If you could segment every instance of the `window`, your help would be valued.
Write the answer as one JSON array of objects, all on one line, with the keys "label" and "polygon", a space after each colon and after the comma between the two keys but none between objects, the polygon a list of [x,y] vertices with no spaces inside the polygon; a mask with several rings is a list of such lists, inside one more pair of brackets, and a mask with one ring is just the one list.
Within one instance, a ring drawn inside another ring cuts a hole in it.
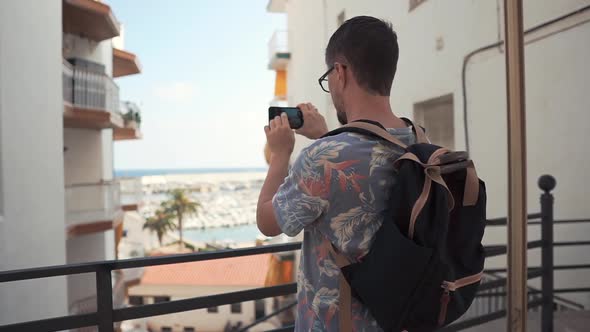
[{"label": "window", "polygon": [[195,328],[193,327],[184,327],[184,328],[183,332],[195,332]]},{"label": "window", "polygon": [[207,308],[207,312],[210,313],[218,313],[219,311],[218,307],[217,306],[215,307],[211,307]]},{"label": "window", "polygon": [[345,21],[346,19],[345,12],[344,10],[338,15],[337,20],[338,27],[342,25]]},{"label": "window", "polygon": [[414,105],[414,119],[417,125],[424,127],[428,136],[432,143],[444,147],[451,149],[454,149],[455,144],[454,139],[454,117],[453,96],[451,94],[440,97],[431,99]]},{"label": "window", "polygon": [[255,303],[255,318],[256,320],[260,319],[265,316],[265,301],[263,300],[256,300]]},{"label": "window", "polygon": [[143,297],[139,296],[129,296],[129,304],[132,305],[142,305],[144,304]]},{"label": "window", "polygon": [[170,297],[168,296],[155,296],[154,299],[154,303],[168,302],[170,301]]},{"label": "window", "polygon": [[427,0],[409,0],[409,11],[411,11],[426,1]]},{"label": "window", "polygon": [[241,313],[242,311],[242,304],[240,303],[233,303],[235,304],[231,304],[231,313]]},{"label": "window", "polygon": [[165,327],[161,327],[161,332],[173,332],[172,327],[171,327],[163,326]]}]

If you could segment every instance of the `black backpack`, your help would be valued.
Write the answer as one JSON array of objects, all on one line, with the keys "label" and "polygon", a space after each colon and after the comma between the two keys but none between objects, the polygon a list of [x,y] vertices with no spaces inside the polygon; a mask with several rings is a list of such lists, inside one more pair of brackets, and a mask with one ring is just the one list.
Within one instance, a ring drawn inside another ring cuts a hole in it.
[{"label": "black backpack", "polygon": [[404,330],[411,332],[433,331],[454,321],[466,312],[475,297],[482,276],[485,254],[481,241],[484,233],[486,204],[485,184],[477,177],[473,163],[465,152],[454,152],[429,143],[422,129],[413,125],[409,120],[403,119],[413,127],[418,143],[407,146],[390,134],[378,123],[365,120],[351,123],[327,134],[331,136],[344,132],[353,132],[388,141],[404,149],[405,153],[394,163],[397,170],[397,180],[392,190],[388,212],[367,255],[355,262],[350,262],[331,245],[329,249],[341,270],[340,287],[340,332],[351,331],[351,295],[360,301],[369,311],[383,330],[397,332]]}]

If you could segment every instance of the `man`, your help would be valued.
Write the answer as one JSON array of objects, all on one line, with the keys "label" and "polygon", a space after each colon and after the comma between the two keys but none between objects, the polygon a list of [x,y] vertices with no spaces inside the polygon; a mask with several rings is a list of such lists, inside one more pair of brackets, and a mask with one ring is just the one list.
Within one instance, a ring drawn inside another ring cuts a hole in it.
[{"label": "man", "polygon": [[[263,235],[274,236],[284,233],[292,237],[303,231],[304,235],[298,281],[296,331],[338,331],[340,310],[338,305],[340,272],[331,253],[326,249],[325,241],[330,241],[336,250],[344,254],[352,261],[362,258],[370,248],[374,235],[381,225],[389,193],[395,182],[393,163],[402,153],[401,149],[387,142],[353,133],[347,133],[321,138],[328,131],[324,119],[311,104],[300,104],[305,124],[297,133],[317,141],[302,151],[289,170],[289,163],[295,139],[286,116],[274,118],[265,130],[272,157],[268,174],[259,198],[256,222]],[[319,80],[323,91],[330,92],[340,124],[361,120],[368,120],[379,123],[404,143],[411,144],[416,140],[412,130],[392,112],[389,98],[398,60],[397,36],[389,24],[374,17],[354,17],[343,24],[332,36],[326,49],[325,59],[328,70]],[[381,331],[366,308],[353,298],[352,307],[352,323],[355,331]]]}]

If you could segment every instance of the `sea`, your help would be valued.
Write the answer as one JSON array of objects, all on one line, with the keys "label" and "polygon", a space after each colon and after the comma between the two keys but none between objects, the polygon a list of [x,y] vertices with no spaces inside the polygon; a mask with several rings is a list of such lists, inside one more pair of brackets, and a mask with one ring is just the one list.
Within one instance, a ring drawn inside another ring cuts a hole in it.
[{"label": "sea", "polygon": [[136,169],[116,170],[114,175],[118,178],[141,178],[142,196],[142,206],[139,212],[146,218],[152,216],[162,202],[168,198],[166,192],[171,189],[180,188],[186,189],[193,200],[198,201],[201,205],[197,215],[186,218],[183,225],[185,239],[200,244],[204,243],[227,246],[238,246],[265,238],[258,230],[255,217],[257,201],[267,170],[266,168],[201,168],[197,169]]},{"label": "sea", "polygon": [[235,173],[265,172],[266,172],[268,168],[198,168],[176,169],[163,169],[125,169],[115,170],[115,177],[120,178],[131,178],[149,176],[157,176],[185,174],[212,174]]}]

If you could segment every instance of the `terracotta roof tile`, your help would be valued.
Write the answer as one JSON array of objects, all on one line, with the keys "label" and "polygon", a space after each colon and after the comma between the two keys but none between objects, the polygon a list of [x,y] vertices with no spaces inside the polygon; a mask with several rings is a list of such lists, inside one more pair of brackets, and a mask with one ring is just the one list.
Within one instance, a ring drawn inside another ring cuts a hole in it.
[{"label": "terracotta roof tile", "polygon": [[270,264],[271,254],[256,255],[196,262],[146,267],[140,284],[163,285],[183,285],[206,286],[264,286],[267,273]]}]

